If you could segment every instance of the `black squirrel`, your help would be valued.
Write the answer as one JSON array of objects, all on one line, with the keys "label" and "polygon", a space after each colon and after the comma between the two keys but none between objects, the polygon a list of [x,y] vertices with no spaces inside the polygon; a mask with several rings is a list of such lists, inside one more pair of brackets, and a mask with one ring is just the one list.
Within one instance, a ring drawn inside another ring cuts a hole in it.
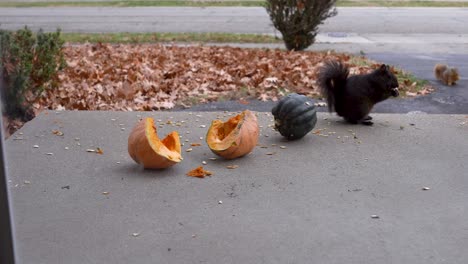
[{"label": "black squirrel", "polygon": [[356,75],[348,77],[349,73],[349,67],[338,61],[328,61],[319,69],[318,78],[318,83],[321,89],[321,94],[326,98],[330,113],[334,110],[347,121],[354,124],[361,123],[367,125],[373,125],[372,118],[369,114],[375,104],[385,100],[392,96],[396,97],[400,94],[397,89],[399,85],[397,79],[390,69],[388,65],[382,64],[379,68],[368,74]]}]

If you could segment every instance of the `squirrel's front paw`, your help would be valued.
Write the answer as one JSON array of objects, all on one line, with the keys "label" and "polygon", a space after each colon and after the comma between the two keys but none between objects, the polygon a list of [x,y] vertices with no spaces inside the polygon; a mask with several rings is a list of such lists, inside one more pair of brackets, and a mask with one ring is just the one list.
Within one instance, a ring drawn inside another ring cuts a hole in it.
[{"label": "squirrel's front paw", "polygon": [[369,126],[372,126],[374,123],[369,119],[367,120],[363,120],[362,119],[361,124]]}]

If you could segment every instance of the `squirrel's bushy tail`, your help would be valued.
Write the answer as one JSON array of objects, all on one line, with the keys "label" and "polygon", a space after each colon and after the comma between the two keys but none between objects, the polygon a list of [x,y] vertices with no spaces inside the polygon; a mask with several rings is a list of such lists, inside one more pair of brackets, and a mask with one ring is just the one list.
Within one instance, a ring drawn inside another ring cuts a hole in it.
[{"label": "squirrel's bushy tail", "polygon": [[434,72],[436,79],[441,80],[443,80],[443,73],[447,70],[448,66],[443,64],[436,64],[434,68]]},{"label": "squirrel's bushy tail", "polygon": [[320,92],[327,100],[328,107],[330,112],[332,112],[335,105],[336,97],[340,92],[344,92],[347,80],[349,73],[348,67],[343,64],[339,61],[327,61],[320,69],[318,75],[318,83],[320,87]]}]

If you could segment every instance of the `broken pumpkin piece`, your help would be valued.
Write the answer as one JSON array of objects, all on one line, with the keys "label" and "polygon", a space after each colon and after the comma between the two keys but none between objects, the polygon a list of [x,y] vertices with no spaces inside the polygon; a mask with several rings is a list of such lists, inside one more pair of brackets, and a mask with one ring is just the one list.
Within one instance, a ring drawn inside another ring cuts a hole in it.
[{"label": "broken pumpkin piece", "polygon": [[145,169],[158,169],[170,167],[182,161],[180,140],[177,132],[173,131],[162,140],[160,140],[157,134],[157,130],[153,118],[146,118],[137,123],[130,134],[128,140],[128,151],[133,160],[139,164],[143,165]]},{"label": "broken pumpkin piece", "polygon": [[314,130],[312,133],[316,135],[319,135],[322,131],[322,129],[316,129],[318,130]]},{"label": "broken pumpkin piece", "polygon": [[244,156],[252,151],[257,144],[259,133],[259,129],[256,116],[248,110],[246,110],[241,113],[229,119],[228,121],[224,122],[220,120],[213,120],[206,136],[206,141],[212,152],[226,159],[232,159]]},{"label": "broken pumpkin piece", "polygon": [[100,155],[104,154],[103,150],[101,148],[97,147],[96,152],[98,154],[102,154]]},{"label": "broken pumpkin piece", "polygon": [[59,136],[63,136],[64,135],[63,132],[62,132],[58,130],[52,130],[52,134]]},{"label": "broken pumpkin piece", "polygon": [[188,172],[186,175],[192,177],[204,178],[206,176],[211,176],[213,173],[210,171],[204,170],[203,166],[200,166]]},{"label": "broken pumpkin piece", "polygon": [[189,145],[194,146],[201,146],[201,143],[192,143]]}]

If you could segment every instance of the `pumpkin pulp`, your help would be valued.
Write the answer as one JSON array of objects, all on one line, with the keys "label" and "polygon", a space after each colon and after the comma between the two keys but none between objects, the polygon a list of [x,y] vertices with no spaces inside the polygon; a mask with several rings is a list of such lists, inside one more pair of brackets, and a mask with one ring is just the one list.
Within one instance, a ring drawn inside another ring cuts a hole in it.
[{"label": "pumpkin pulp", "polygon": [[180,153],[181,151],[180,139],[178,134],[175,130],[168,135],[161,141],[157,134],[157,130],[154,124],[154,120],[151,118],[147,118],[145,125],[145,134],[151,147],[155,153],[172,161],[177,162],[181,162],[182,158]]},{"label": "pumpkin pulp", "polygon": [[212,149],[219,150],[224,150],[232,146],[232,145],[236,145],[237,135],[238,134],[245,116],[245,112],[241,114],[231,118],[227,122],[223,122],[220,120],[216,120],[212,121],[212,123],[207,135],[207,141]]}]

